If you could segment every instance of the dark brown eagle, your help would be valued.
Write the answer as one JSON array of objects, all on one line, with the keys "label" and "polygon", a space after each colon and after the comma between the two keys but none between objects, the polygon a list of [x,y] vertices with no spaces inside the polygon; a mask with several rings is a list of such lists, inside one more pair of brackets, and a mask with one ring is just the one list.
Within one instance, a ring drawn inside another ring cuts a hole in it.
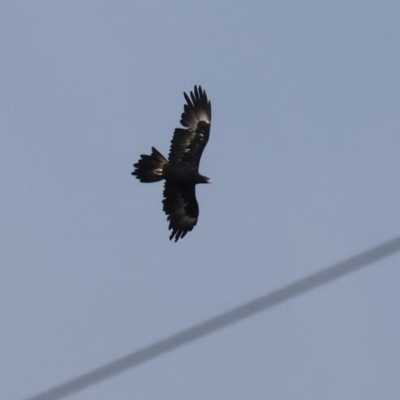
[{"label": "dark brown eagle", "polygon": [[152,147],[151,155],[141,155],[139,161],[134,164],[135,169],[132,173],[142,182],[155,182],[165,179],[164,190],[163,209],[169,221],[169,228],[172,232],[169,240],[183,238],[197,224],[199,209],[195,193],[195,186],[199,183],[211,183],[211,179],[205,176],[200,175],[199,170],[200,158],[209,139],[211,120],[211,103],[208,99],[205,91],[199,86],[195,86],[189,97],[185,92],[184,96],[186,101],[180,123],[185,129],[176,127],[171,143],[168,161],[159,151]]}]

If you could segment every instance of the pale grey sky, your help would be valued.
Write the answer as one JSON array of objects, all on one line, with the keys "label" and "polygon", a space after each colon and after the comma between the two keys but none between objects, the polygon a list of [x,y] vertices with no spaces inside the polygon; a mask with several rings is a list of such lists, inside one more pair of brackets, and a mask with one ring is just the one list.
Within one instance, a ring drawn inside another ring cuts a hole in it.
[{"label": "pale grey sky", "polygon": [[[5,399],[20,400],[88,371],[210,317],[399,235],[400,117],[400,3],[393,1],[294,1],[214,2],[154,1],[80,2],[23,1],[2,3],[0,17],[1,62],[0,67],[0,149],[1,189],[0,350],[1,392]],[[72,396],[71,400],[142,399],[280,399],[368,400],[397,398],[400,388],[400,329],[399,256],[393,256],[354,274]],[[201,172],[213,179],[213,184],[199,187],[200,218],[197,227],[178,243],[168,241],[167,221],[162,211],[162,184],[143,185],[131,176],[132,164],[153,145],[166,156],[174,128],[178,126],[184,102],[183,91],[189,92],[195,84],[202,84],[212,102],[213,114],[211,137],[202,158]]]}]

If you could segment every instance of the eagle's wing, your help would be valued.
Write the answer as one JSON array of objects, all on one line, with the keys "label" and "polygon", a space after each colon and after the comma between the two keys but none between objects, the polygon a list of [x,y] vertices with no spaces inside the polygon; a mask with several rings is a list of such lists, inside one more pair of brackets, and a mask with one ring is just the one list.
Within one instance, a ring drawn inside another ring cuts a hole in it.
[{"label": "eagle's wing", "polygon": [[185,92],[184,94],[187,104],[184,105],[184,111],[181,117],[181,124],[188,129],[176,128],[174,134],[171,144],[169,156],[169,160],[170,164],[185,164],[198,169],[202,153],[209,139],[211,120],[211,103],[208,99],[206,93],[201,87],[194,86],[194,91],[190,92],[190,98]]},{"label": "eagle's wing", "polygon": [[199,209],[195,194],[195,184],[184,184],[173,181],[166,180],[164,188],[163,210],[167,214],[169,222],[169,229],[173,229],[169,239],[171,240],[175,237],[175,243],[179,238],[183,238],[187,232],[192,230],[197,223],[199,213]]}]

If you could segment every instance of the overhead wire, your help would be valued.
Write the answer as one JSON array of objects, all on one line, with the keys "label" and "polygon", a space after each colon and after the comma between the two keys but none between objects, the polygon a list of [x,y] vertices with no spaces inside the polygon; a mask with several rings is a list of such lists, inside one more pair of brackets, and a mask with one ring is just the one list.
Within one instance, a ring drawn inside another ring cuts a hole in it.
[{"label": "overhead wire", "polygon": [[186,329],[104,365],[26,399],[24,400],[57,400],[82,390],[164,354],[242,320],[267,309],[271,308],[335,280],[400,251],[400,236],[391,240],[299,280],[246,303]]}]

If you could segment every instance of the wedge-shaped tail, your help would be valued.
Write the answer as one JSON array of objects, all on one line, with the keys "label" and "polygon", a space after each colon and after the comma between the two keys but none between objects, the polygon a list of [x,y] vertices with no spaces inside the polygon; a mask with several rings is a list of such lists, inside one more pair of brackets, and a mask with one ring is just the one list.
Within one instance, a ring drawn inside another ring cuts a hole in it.
[{"label": "wedge-shaped tail", "polygon": [[159,181],[165,178],[164,173],[164,166],[168,164],[168,160],[157,150],[153,146],[151,155],[141,155],[139,161],[134,164],[135,169],[131,174],[135,176],[141,181],[146,183]]}]

